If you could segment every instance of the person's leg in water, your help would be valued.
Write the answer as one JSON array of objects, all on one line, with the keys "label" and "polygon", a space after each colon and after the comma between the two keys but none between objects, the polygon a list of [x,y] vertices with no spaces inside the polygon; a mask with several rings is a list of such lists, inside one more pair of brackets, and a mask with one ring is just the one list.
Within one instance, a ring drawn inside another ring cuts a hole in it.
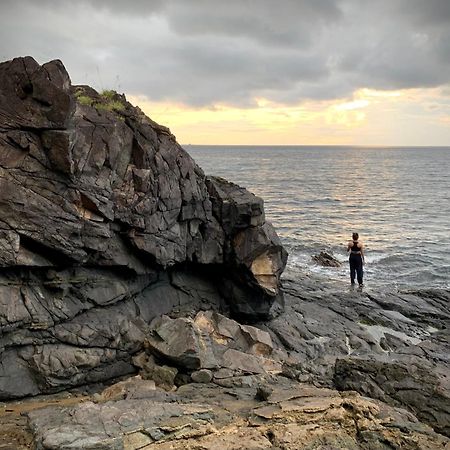
[{"label": "person's leg in water", "polygon": [[357,278],[359,286],[363,286],[363,262],[361,256],[359,259],[359,262],[356,268],[357,276]]},{"label": "person's leg in water", "polygon": [[350,265],[350,272],[351,284],[355,284],[355,280],[356,272],[357,268],[355,259],[351,256],[350,257],[349,261]]}]

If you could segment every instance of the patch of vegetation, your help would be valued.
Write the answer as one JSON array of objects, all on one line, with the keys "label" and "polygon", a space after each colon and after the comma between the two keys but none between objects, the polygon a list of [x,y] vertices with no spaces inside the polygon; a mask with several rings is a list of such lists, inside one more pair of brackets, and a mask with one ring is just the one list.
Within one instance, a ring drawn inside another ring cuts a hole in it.
[{"label": "patch of vegetation", "polygon": [[92,106],[94,101],[93,99],[85,95],[75,95],[77,99],[77,100],[81,105],[88,106]]},{"label": "patch of vegetation", "polygon": [[117,95],[116,91],[112,90],[103,90],[101,94],[102,97],[106,99],[113,100],[116,95]]},{"label": "patch of vegetation", "polygon": [[94,104],[94,106],[97,110],[102,111],[113,111],[117,112],[122,111],[125,109],[125,105],[121,102],[118,100],[109,100],[109,101],[102,103],[104,102],[99,102]]},{"label": "patch of vegetation", "polygon": [[[118,95],[116,91],[112,90],[105,90],[101,92],[98,96],[96,95],[92,97],[87,94],[85,90],[81,89],[77,89],[75,93],[75,97],[78,103],[84,106],[89,106],[93,107],[98,111],[106,111],[120,113],[120,112],[125,110],[126,106],[122,96]],[[117,115],[119,119],[125,119],[119,114]]]}]

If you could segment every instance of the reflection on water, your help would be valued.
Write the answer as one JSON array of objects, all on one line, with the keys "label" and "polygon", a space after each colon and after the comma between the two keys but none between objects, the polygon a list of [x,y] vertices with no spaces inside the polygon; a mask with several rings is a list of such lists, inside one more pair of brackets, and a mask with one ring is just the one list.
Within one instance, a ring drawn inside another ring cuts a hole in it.
[{"label": "reflection on water", "polygon": [[291,255],[288,270],[313,270],[330,277],[347,279],[347,266],[337,270],[319,268],[312,265],[311,256],[322,250],[331,251],[342,261],[346,261],[345,245],[353,231],[358,231],[367,248],[366,278],[369,282],[381,284],[441,286],[450,286],[450,176],[450,148],[393,148],[321,147],[270,147],[188,146],[187,150],[196,160],[206,173],[221,176],[248,188],[265,200],[267,218],[273,222]]}]

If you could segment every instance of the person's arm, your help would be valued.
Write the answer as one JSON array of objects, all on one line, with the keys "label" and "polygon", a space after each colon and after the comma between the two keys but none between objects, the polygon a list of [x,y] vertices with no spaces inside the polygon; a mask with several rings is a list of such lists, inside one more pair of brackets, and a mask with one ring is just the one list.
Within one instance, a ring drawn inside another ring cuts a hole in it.
[{"label": "person's arm", "polygon": [[351,249],[352,245],[352,243],[348,242],[347,251],[348,253]]},{"label": "person's arm", "polygon": [[360,250],[363,264],[365,264],[364,248],[364,246],[361,242],[361,245]]}]

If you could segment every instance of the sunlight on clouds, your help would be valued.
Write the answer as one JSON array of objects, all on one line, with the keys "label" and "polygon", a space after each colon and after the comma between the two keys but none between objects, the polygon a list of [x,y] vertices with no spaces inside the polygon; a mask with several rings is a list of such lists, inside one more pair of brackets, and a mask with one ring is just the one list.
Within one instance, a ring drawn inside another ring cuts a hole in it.
[{"label": "sunlight on clouds", "polygon": [[345,111],[358,109],[363,108],[369,105],[371,103],[367,100],[359,99],[361,100],[355,100],[350,102],[342,103],[338,104],[334,106],[334,109],[338,111]]},{"label": "sunlight on clouds", "polygon": [[400,97],[403,95],[402,91],[385,91],[379,90],[381,91],[370,89],[364,88],[357,91],[356,90],[355,96],[358,97],[367,99],[376,98],[391,98]]},{"label": "sunlight on clouds", "polygon": [[366,114],[363,112],[348,110],[341,110],[333,107],[328,110],[326,117],[326,123],[329,125],[341,125],[347,127],[356,127],[359,123],[364,122],[366,118]]},{"label": "sunlight on clouds", "polygon": [[365,120],[366,116],[365,112],[359,110],[365,108],[371,104],[367,99],[358,99],[350,101],[334,104],[327,108],[326,117],[326,124],[337,124],[349,127],[354,127]]},{"label": "sunlight on clouds", "polygon": [[[197,108],[169,102],[153,102],[144,96],[128,98],[132,103],[139,105],[144,112],[157,122],[169,126],[179,141],[185,144],[204,144],[307,145],[317,144],[328,145],[413,145],[446,145],[441,142],[446,139],[450,143],[449,118],[449,104],[442,101],[442,92],[438,89],[414,89],[399,91],[380,91],[369,89],[360,89],[353,94],[352,98],[346,98],[333,101],[305,101],[297,105],[281,105],[264,98],[256,98],[254,108],[239,108],[219,103],[211,107]],[[424,116],[421,112],[426,109],[431,112],[426,116],[427,123],[437,134],[423,133]],[[432,141],[433,136],[437,137],[436,142]]]},{"label": "sunlight on clouds", "polygon": [[396,102],[403,95],[401,91],[380,91],[364,88],[355,92],[351,100],[338,101],[333,103],[325,109],[325,113],[326,123],[330,125],[335,124],[341,125],[347,127],[359,127],[367,120],[367,114],[366,110],[378,104],[384,103],[384,104]]}]

